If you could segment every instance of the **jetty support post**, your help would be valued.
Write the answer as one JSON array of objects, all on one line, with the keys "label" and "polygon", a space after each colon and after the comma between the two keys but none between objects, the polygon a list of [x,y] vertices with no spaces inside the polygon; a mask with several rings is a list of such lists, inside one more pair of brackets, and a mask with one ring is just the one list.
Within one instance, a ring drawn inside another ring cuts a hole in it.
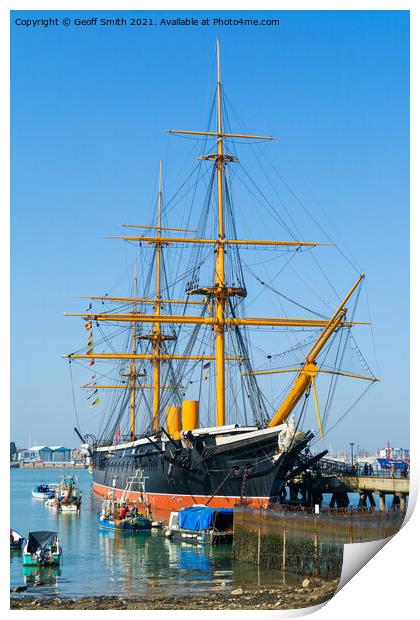
[{"label": "jetty support post", "polygon": [[379,495],[379,509],[380,511],[384,511],[385,509],[385,504],[386,494],[382,492],[380,492]]},{"label": "jetty support post", "polygon": [[404,512],[406,509],[406,494],[402,493],[400,495],[399,493],[400,503],[400,510]]}]

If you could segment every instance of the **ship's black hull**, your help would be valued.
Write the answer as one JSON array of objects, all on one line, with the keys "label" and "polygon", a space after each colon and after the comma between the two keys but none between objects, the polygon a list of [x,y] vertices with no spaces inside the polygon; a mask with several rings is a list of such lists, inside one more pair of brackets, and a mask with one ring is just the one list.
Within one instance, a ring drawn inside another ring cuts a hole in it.
[{"label": "ship's black hull", "polygon": [[189,441],[174,441],[167,438],[151,439],[145,443],[96,449],[93,455],[93,479],[95,492],[103,495],[112,490],[119,494],[125,492],[129,499],[146,499],[152,511],[161,510],[175,510],[198,503],[216,507],[231,507],[243,501],[254,507],[266,507],[271,502],[281,500],[285,479],[295,466],[301,451],[312,437],[308,436],[287,452],[279,454],[277,433],[249,433],[232,439],[225,444],[217,445],[215,437],[190,437]]}]

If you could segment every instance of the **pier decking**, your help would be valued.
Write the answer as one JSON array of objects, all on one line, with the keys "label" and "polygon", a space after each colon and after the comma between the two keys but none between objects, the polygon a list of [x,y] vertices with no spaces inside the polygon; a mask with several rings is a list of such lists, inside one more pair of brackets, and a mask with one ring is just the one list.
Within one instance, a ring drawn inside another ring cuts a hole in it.
[{"label": "pier decking", "polygon": [[312,480],[312,490],[321,493],[325,493],[342,494],[351,492],[355,492],[359,493],[360,499],[359,506],[366,506],[368,499],[371,506],[375,506],[376,504],[373,494],[379,495],[379,510],[385,510],[385,499],[386,495],[394,495],[394,504],[399,504],[402,511],[406,510],[406,500],[409,494],[410,480],[406,477],[386,475],[344,475],[339,473],[334,475],[324,475]]}]

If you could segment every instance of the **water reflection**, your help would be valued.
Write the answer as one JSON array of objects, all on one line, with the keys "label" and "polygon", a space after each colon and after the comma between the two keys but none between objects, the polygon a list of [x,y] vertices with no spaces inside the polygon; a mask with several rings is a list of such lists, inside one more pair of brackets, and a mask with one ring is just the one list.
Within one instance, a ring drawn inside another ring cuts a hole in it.
[{"label": "water reflection", "polygon": [[57,586],[57,579],[61,574],[61,569],[57,566],[52,567],[40,566],[22,566],[22,572],[25,585],[38,586]]},{"label": "water reflection", "polygon": [[178,555],[179,569],[182,572],[190,573],[197,579],[211,579],[211,567],[209,558],[196,548],[181,548]]},{"label": "water reflection", "polygon": [[110,580],[121,587],[123,592],[128,596],[138,594],[138,581],[143,581],[147,576],[147,559],[149,554],[150,534],[146,532],[136,533],[124,533],[101,529],[98,533],[99,535],[99,548],[100,556]]}]

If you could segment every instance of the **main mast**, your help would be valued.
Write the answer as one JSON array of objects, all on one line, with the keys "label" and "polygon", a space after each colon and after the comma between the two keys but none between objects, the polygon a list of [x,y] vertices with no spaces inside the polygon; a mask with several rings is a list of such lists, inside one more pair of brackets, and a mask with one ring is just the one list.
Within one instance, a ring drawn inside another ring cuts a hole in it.
[{"label": "main mast", "polygon": [[225,326],[224,322],[225,314],[225,307],[227,300],[225,277],[225,260],[224,255],[225,251],[223,242],[225,238],[224,227],[223,196],[224,164],[222,117],[221,69],[220,56],[220,43],[217,39],[217,131],[218,135],[217,146],[217,157],[216,161],[217,171],[218,217],[218,242],[216,248],[215,277],[215,285],[214,294],[216,305],[216,323],[214,327],[215,339],[215,373],[216,395],[216,426],[221,426],[225,424]]},{"label": "main mast", "polygon": [[[159,430],[160,420],[160,358],[162,338],[161,337],[161,323],[157,321],[154,325],[153,352],[154,357],[153,362],[153,431]],[[161,315],[161,242],[160,243],[162,229],[161,218],[162,196],[162,162],[160,159],[159,168],[159,182],[158,205],[157,230],[157,236],[159,240],[155,247],[156,254],[155,271],[155,301],[154,310],[157,317]]]}]

